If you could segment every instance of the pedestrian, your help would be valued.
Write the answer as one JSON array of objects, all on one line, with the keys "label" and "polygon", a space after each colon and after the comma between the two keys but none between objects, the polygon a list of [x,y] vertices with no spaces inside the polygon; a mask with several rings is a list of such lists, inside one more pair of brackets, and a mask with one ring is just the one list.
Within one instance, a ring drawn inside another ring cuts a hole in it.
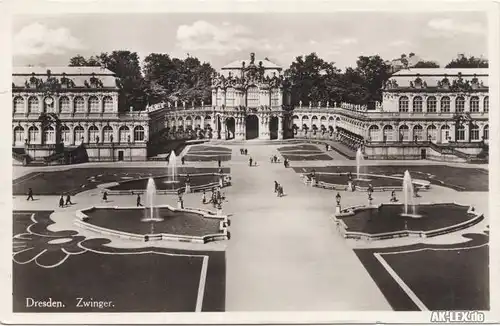
[{"label": "pedestrian", "polygon": [[281,158],[277,157],[276,162],[279,163],[280,163],[280,159]]},{"label": "pedestrian", "polygon": [[65,205],[73,205],[72,201],[71,203],[71,198],[70,194],[67,194],[66,198]]},{"label": "pedestrian", "polygon": [[253,160],[250,156],[249,161],[249,166],[253,166],[252,165]]},{"label": "pedestrian", "polygon": [[108,195],[106,191],[104,191],[102,198],[103,201],[106,202],[107,202]]},{"label": "pedestrian", "polygon": [[273,163],[273,156],[270,157],[270,162]]},{"label": "pedestrian", "polygon": [[248,155],[248,150],[246,149],[244,149],[244,154],[247,155]]},{"label": "pedestrian", "polygon": [[218,169],[218,174],[221,175],[223,174],[223,169],[221,168]]},{"label": "pedestrian", "polygon": [[33,202],[34,200],[33,195],[33,191],[32,188],[29,188],[28,193],[27,201],[29,201],[31,199]]},{"label": "pedestrian", "polygon": [[240,148],[240,155],[244,155],[244,149],[242,148]]},{"label": "pedestrian", "polygon": [[183,155],[181,158],[181,164],[184,165],[185,163],[185,158]]},{"label": "pedestrian", "polygon": [[274,188],[274,192],[277,193],[279,187],[279,183],[276,181],[274,181],[274,185],[275,183]]},{"label": "pedestrian", "polygon": [[141,203],[141,198],[139,193],[137,196],[136,202],[136,206],[139,207],[143,206]]},{"label": "pedestrian", "polygon": [[203,190],[202,195],[202,204],[206,204],[206,195],[205,190]]},{"label": "pedestrian", "polygon": [[220,169],[221,165],[221,161],[219,158],[218,162],[218,166]]},{"label": "pedestrian", "polygon": [[414,197],[420,197],[419,193],[418,195],[419,189],[420,188],[414,187],[414,188]]},{"label": "pedestrian", "polygon": [[59,201],[59,207],[62,207],[60,208],[64,207],[64,200],[63,195],[61,195]]}]

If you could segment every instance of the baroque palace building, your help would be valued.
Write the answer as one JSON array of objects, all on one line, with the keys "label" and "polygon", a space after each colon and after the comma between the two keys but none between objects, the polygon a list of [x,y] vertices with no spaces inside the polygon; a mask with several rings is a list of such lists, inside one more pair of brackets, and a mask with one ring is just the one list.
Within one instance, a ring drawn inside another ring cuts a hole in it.
[{"label": "baroque palace building", "polygon": [[12,107],[13,157],[19,161],[36,161],[48,163],[64,158],[71,163],[71,156],[63,153],[75,153],[75,148],[84,149],[84,155],[91,161],[146,160],[149,118],[146,112],[129,112],[123,113],[118,111],[119,90],[114,74],[109,70],[98,67],[17,67],[13,69],[12,84]]}]

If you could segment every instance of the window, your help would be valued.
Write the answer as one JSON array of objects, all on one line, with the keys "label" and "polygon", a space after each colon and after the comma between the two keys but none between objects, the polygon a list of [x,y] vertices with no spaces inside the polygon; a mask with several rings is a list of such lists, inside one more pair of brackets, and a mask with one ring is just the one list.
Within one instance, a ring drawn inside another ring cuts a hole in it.
[{"label": "window", "polygon": [[113,101],[112,97],[108,96],[106,96],[103,98],[104,112],[113,112]]},{"label": "window", "polygon": [[280,104],[280,100],[279,102],[280,96],[280,91],[277,89],[272,89],[271,94],[271,106],[279,106]]},{"label": "window", "polygon": [[31,126],[28,131],[28,137],[29,143],[35,143],[39,142],[40,137],[39,135],[39,131],[37,127],[33,126]]},{"label": "window", "polygon": [[28,100],[28,112],[31,113],[39,113],[39,102],[38,98],[31,96]]},{"label": "window", "polygon": [[124,143],[128,142],[129,138],[130,132],[129,128],[126,126],[121,126],[119,130],[119,139],[120,143]]},{"label": "window", "polygon": [[456,112],[463,113],[465,110],[465,101],[463,97],[457,97],[456,100]]},{"label": "window", "polygon": [[432,141],[436,141],[437,139],[437,130],[436,126],[432,125],[431,125],[427,128],[428,140]]},{"label": "window", "polygon": [[389,125],[385,125],[383,129],[384,139],[386,141],[393,141],[393,127]]},{"label": "window", "polygon": [[413,129],[413,136],[414,140],[422,141],[423,139],[423,127],[419,125],[416,125]]},{"label": "window", "polygon": [[368,132],[369,130],[369,139],[372,141],[379,141],[379,127],[375,125],[371,125],[373,126],[370,126]]},{"label": "window", "polygon": [[217,91],[216,100],[216,105],[218,106],[222,106],[224,104],[223,100],[222,89],[218,89]]},{"label": "window", "polygon": [[134,129],[134,141],[144,141],[145,137],[145,135],[144,128],[141,126],[136,126]]},{"label": "window", "polygon": [[476,96],[472,96],[470,100],[470,112],[479,112],[479,98]]},{"label": "window", "polygon": [[399,130],[400,141],[408,141],[409,139],[409,130],[408,126],[404,125],[400,127]]},{"label": "window", "polygon": [[443,125],[441,128],[441,135],[442,141],[447,141],[451,139],[450,134],[450,127],[447,125]]},{"label": "window", "polygon": [[409,104],[409,102],[408,97],[404,96],[399,98],[399,112],[408,112]]},{"label": "window", "polygon": [[182,117],[179,117],[177,121],[177,126],[179,127],[183,126],[184,122],[183,124],[183,120]]},{"label": "window", "polygon": [[61,112],[70,112],[71,110],[70,101],[68,97],[64,96],[61,96],[59,100],[59,104]]},{"label": "window", "polygon": [[486,125],[483,130],[483,134],[484,140],[488,140],[489,138],[489,125]]},{"label": "window", "polygon": [[14,130],[14,143],[17,145],[22,145],[24,142],[24,129],[20,126],[16,126]]},{"label": "window", "polygon": [[74,143],[78,144],[83,143],[84,139],[84,128],[80,126],[78,126],[74,128]]},{"label": "window", "polygon": [[461,141],[465,140],[465,129],[464,125],[459,125],[457,128],[457,141]]},{"label": "window", "polygon": [[437,102],[435,97],[433,96],[431,96],[427,98],[427,112],[433,113],[437,111]]},{"label": "window", "polygon": [[89,99],[89,108],[90,112],[100,112],[99,101],[98,97],[92,96]]},{"label": "window", "polygon": [[91,143],[97,143],[98,138],[99,134],[99,131],[97,127],[95,126],[91,126],[88,130],[88,142]]},{"label": "window", "polygon": [[69,127],[65,126],[64,125],[61,129],[61,141],[65,144],[67,145],[70,144],[70,131]]},{"label": "window", "polygon": [[477,125],[472,125],[471,127],[470,136],[470,140],[472,141],[476,141],[480,140],[479,131],[479,126]]},{"label": "window", "polygon": [[308,126],[309,124],[309,120],[308,116],[303,116],[302,119],[302,123],[303,127],[304,125]]},{"label": "window", "polygon": [[192,121],[191,117],[187,117],[186,120],[186,127],[188,128],[192,126]]},{"label": "window", "polygon": [[450,98],[447,96],[445,96],[441,98],[441,112],[450,112],[451,104]]},{"label": "window", "polygon": [[248,88],[247,93],[247,106],[250,107],[254,108],[259,106],[260,99],[259,96],[259,90],[257,87],[253,86],[252,86]]},{"label": "window", "polygon": [[55,142],[55,131],[53,127],[51,126],[49,126],[45,128],[43,132],[44,142],[47,144],[54,144]]},{"label": "window", "polygon": [[484,99],[483,106],[484,112],[489,112],[489,98],[487,95]]},{"label": "window", "polygon": [[413,112],[422,112],[422,98],[419,96],[415,96],[413,100]]},{"label": "window", "polygon": [[226,91],[226,105],[231,107],[234,106],[235,98],[235,92],[233,88],[228,88]]},{"label": "window", "polygon": [[111,142],[113,133],[113,130],[111,126],[105,126],[103,129],[103,141],[106,142]]},{"label": "window", "polygon": [[83,98],[84,97],[77,96],[76,98],[75,96],[74,102],[75,112],[85,112],[85,102]]},{"label": "window", "polygon": [[22,113],[25,111],[24,104],[24,100],[22,97],[18,96],[17,95],[14,99],[14,113]]}]

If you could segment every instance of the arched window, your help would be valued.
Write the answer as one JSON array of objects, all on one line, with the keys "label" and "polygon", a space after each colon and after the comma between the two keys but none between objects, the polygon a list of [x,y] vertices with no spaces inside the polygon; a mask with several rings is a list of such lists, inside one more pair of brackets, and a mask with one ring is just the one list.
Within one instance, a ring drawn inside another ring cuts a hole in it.
[{"label": "arched window", "polygon": [[136,126],[134,129],[134,141],[144,141],[145,139],[145,135],[144,128],[141,126]]},{"label": "arched window", "polygon": [[413,112],[422,112],[422,98],[419,96],[415,96],[413,100]]},{"label": "arched window", "polygon": [[489,112],[489,96],[486,96],[483,101],[483,106],[484,112]]},{"label": "arched window", "polygon": [[379,127],[375,125],[371,125],[368,130],[369,138],[371,141],[379,141]]},{"label": "arched window", "polygon": [[61,96],[59,99],[59,105],[61,112],[70,112],[71,110],[70,101],[68,97],[66,96]]},{"label": "arched window", "polygon": [[318,123],[318,118],[317,116],[313,116],[311,120],[311,122],[313,125],[317,125]]},{"label": "arched window", "polygon": [[14,111],[14,113],[24,113],[25,110],[24,105],[25,103],[23,97],[20,96],[16,96],[13,101]]},{"label": "arched window", "polygon": [[76,126],[74,129],[74,140],[75,144],[79,144],[83,143],[84,139],[84,128],[81,126]]},{"label": "arched window", "polygon": [[108,96],[106,96],[103,98],[104,112],[113,112],[113,101],[112,97]]},{"label": "arched window", "polygon": [[423,139],[423,127],[419,125],[415,125],[413,129],[413,136],[414,140],[422,141]]},{"label": "arched window", "polygon": [[408,97],[404,96],[403,96],[399,98],[399,112],[408,112],[409,106],[409,102]]},{"label": "arched window", "polygon": [[280,93],[279,89],[273,88],[271,91],[271,106],[279,106],[280,104]]},{"label": "arched window", "polygon": [[16,126],[14,129],[14,141],[15,145],[20,145],[24,144],[24,128],[20,126]]},{"label": "arched window", "polygon": [[80,112],[78,113],[85,112],[85,102],[83,98],[84,97],[78,96],[74,98],[74,104],[75,112]]},{"label": "arched window", "polygon": [[99,112],[101,111],[99,105],[99,100],[96,96],[92,96],[88,98],[89,108],[90,112],[95,112],[93,113]]},{"label": "arched window", "polygon": [[436,141],[437,139],[437,130],[436,126],[432,125],[430,125],[427,129],[428,140],[432,141]]},{"label": "arched window", "polygon": [[487,141],[489,138],[489,125],[486,125],[483,130],[483,136],[485,141]]},{"label": "arched window", "polygon": [[308,116],[303,116],[302,119],[302,125],[304,125],[308,126],[309,124],[309,120]]},{"label": "arched window", "polygon": [[112,127],[108,125],[103,128],[103,142],[109,143],[110,141],[111,143],[113,133],[113,129]]},{"label": "arched window", "polygon": [[54,144],[55,142],[55,131],[53,127],[51,126],[47,126],[43,131],[44,142],[47,144]]},{"label": "arched window", "polygon": [[393,127],[390,125],[385,125],[383,129],[383,135],[384,141],[392,141],[394,140],[393,137],[394,132]]},{"label": "arched window", "polygon": [[479,98],[476,96],[474,96],[470,98],[470,112],[479,112]]},{"label": "arched window", "polygon": [[253,86],[252,86],[248,88],[247,93],[247,106],[253,108],[257,107],[259,106],[260,98],[259,90],[257,87]]},{"label": "arched window", "polygon": [[49,96],[44,98],[43,103],[45,110],[45,112],[50,113],[55,113],[55,102],[53,98]]},{"label": "arched window", "polygon": [[433,113],[437,111],[437,104],[436,97],[432,96],[429,96],[427,99],[427,112]]},{"label": "arched window", "polygon": [[457,129],[457,141],[464,141],[465,139],[465,126],[461,124],[456,127]]},{"label": "arched window", "polygon": [[441,112],[450,112],[451,108],[451,102],[449,97],[447,96],[445,96],[441,98]]},{"label": "arched window", "polygon": [[40,112],[39,101],[37,97],[31,96],[33,97],[29,97],[28,102],[28,112],[31,113],[38,113]]},{"label": "arched window", "polygon": [[99,131],[97,127],[95,126],[91,126],[88,130],[88,142],[91,143],[96,143],[99,135]]},{"label": "arched window", "polygon": [[38,127],[32,126],[28,129],[28,137],[29,143],[38,143],[40,139],[40,135]]},{"label": "arched window", "polygon": [[463,97],[459,96],[460,97],[457,97],[455,102],[456,104],[456,112],[463,113],[465,110],[465,101]]},{"label": "arched window", "polygon": [[121,126],[119,130],[119,139],[120,143],[124,143],[128,142],[130,134],[130,131],[128,127],[126,126]]},{"label": "arched window", "polygon": [[480,140],[479,130],[479,126],[475,124],[474,123],[471,127],[470,134],[470,140],[472,141],[476,141]]},{"label": "arched window", "polygon": [[189,116],[187,116],[185,121],[186,123],[186,127],[188,128],[192,126],[192,118]]},{"label": "arched window", "polygon": [[200,127],[201,129],[201,118],[200,116],[196,116],[194,120],[195,126],[196,128]]},{"label": "arched window", "polygon": [[61,140],[65,145],[69,145],[70,143],[70,128],[66,126],[62,126],[64,127],[61,127]]},{"label": "arched window", "polygon": [[450,127],[447,125],[443,125],[441,128],[441,137],[442,141],[447,142],[450,140],[451,140],[450,133]]},{"label": "arched window", "polygon": [[400,141],[408,141],[409,139],[409,127],[405,125],[401,125],[399,129],[399,137]]},{"label": "arched window", "polygon": [[234,106],[235,98],[235,92],[234,88],[227,88],[226,93],[226,106],[232,107]]}]

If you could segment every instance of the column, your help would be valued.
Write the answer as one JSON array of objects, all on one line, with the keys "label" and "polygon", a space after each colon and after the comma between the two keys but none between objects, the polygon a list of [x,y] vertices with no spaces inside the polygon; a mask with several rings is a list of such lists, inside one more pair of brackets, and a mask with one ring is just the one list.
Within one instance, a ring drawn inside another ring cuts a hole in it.
[{"label": "column", "polygon": [[99,102],[99,106],[100,110],[99,111],[101,115],[104,113],[104,105],[103,98],[104,98],[103,94],[99,94],[98,97]]},{"label": "column", "polygon": [[75,110],[74,101],[74,95],[68,95],[69,101],[70,101],[69,106],[69,110],[71,115],[74,115]]},{"label": "column", "polygon": [[44,108],[45,106],[44,101],[44,97],[43,95],[39,95],[37,96],[38,100],[38,114],[45,112]]},{"label": "column", "polygon": [[30,138],[28,138],[29,136],[29,127],[31,127],[27,124],[26,124],[22,127],[24,127],[24,137],[23,142],[26,142],[24,141]]},{"label": "column", "polygon": [[84,109],[85,115],[88,115],[90,113],[89,102],[89,98],[88,94],[84,94],[83,96],[84,100],[84,105],[85,111]]},{"label": "column", "polygon": [[212,126],[212,139],[217,139],[218,132],[217,115],[214,114],[212,120],[213,120],[211,124]]},{"label": "column", "polygon": [[54,106],[55,113],[59,115],[60,113],[60,105],[59,101],[60,97],[59,95],[55,95],[53,96],[54,102],[53,104]]},{"label": "column", "polygon": [[221,139],[227,139],[227,133],[226,118],[224,117],[225,118],[221,118]]},{"label": "column", "polygon": [[465,133],[464,142],[470,142],[470,125],[471,124],[467,123],[462,124],[464,125]]},{"label": "column", "polygon": [[28,104],[29,96],[27,96],[23,95],[24,105],[24,112],[25,116],[28,116],[29,112],[28,111],[28,106],[29,108]]},{"label": "column", "polygon": [[449,96],[450,98],[450,111],[451,113],[455,113],[456,111],[456,97],[454,96]]},{"label": "column", "polygon": [[283,117],[280,115],[278,118],[278,140],[282,140],[283,138]]}]

